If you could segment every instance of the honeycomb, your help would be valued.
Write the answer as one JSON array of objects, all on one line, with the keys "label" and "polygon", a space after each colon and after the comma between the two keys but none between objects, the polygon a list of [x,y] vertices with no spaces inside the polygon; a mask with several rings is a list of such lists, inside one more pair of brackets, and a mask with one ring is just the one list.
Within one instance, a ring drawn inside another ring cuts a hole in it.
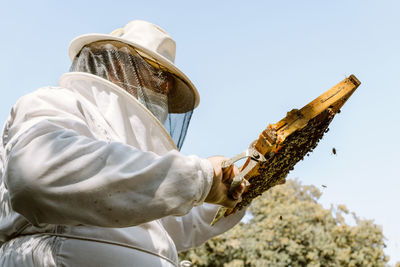
[{"label": "honeycomb", "polygon": [[[233,212],[237,211],[250,204],[252,200],[275,185],[282,183],[290,171],[294,169],[294,166],[316,147],[318,143],[322,138],[334,116],[334,113],[329,109],[327,109],[311,120],[308,123],[305,127],[294,132],[285,139],[282,143],[276,142],[274,145],[273,151],[266,155],[267,161],[260,164],[258,168],[259,174],[248,179],[250,185],[242,196],[242,201],[235,206]],[[270,135],[276,135],[276,131],[272,129],[266,129],[271,132]]]},{"label": "honeycomb", "polygon": [[[361,83],[353,74],[327,91],[299,110],[294,109],[287,113],[286,117],[275,124],[271,124],[263,131],[258,140],[254,141],[254,148],[265,156],[266,161],[258,163],[250,172],[245,175],[245,179],[249,181],[249,185],[246,189],[242,196],[242,201],[237,204],[233,209],[221,209],[213,222],[213,224],[223,216],[227,216],[237,211],[250,204],[252,200],[275,185],[284,183],[286,177],[290,171],[294,169],[294,166],[313,150],[324,135],[329,129],[328,127],[336,114],[340,112],[340,109]],[[246,167],[250,160],[249,158],[242,169]]]}]

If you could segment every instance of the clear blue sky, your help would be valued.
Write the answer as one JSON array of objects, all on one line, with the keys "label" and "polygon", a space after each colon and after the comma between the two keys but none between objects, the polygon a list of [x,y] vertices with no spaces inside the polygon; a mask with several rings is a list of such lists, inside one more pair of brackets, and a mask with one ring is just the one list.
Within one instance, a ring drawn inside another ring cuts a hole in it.
[{"label": "clear blue sky", "polygon": [[[399,79],[400,45],[400,1],[316,1],[117,1],[10,1],[0,0],[1,52],[0,78],[1,82],[0,119],[5,121],[11,107],[20,96],[46,85],[56,85],[60,75],[68,70],[70,64],[67,54],[68,44],[75,36],[86,33],[108,33],[134,19],[144,19],[159,24],[173,36],[177,43],[176,63],[194,82],[201,94],[201,104],[194,114],[183,150],[184,154],[196,154],[203,157],[220,154],[230,157],[244,150],[268,124],[277,122],[292,108],[299,108],[352,73],[363,83],[331,124],[331,129],[311,156],[296,166],[289,178],[297,177],[303,184],[314,184],[324,191],[321,202],[327,207],[331,204],[343,204],[363,218],[372,219],[382,227],[389,247],[385,250],[391,257],[391,263],[400,260],[400,193],[400,175],[398,171],[400,144],[397,138],[400,127],[398,104],[400,97]],[[337,155],[332,155],[332,147],[336,147]]]}]

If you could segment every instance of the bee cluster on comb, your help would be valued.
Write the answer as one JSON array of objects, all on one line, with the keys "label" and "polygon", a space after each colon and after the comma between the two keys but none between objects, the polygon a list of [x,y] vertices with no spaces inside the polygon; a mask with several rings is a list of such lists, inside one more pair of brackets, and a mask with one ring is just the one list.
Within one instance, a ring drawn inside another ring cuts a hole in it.
[{"label": "bee cluster on comb", "polygon": [[[295,165],[316,147],[324,134],[328,132],[328,127],[335,115],[340,112],[340,109],[360,84],[359,80],[353,75],[347,78],[299,110],[295,109],[287,113],[286,117],[275,124],[271,124],[263,131],[258,140],[254,142],[253,147],[267,158],[265,162],[260,162],[244,176],[249,184],[242,196],[242,201],[237,204],[234,208],[223,210],[225,217],[250,204],[252,200],[274,186],[285,182],[285,178]],[[249,158],[242,168],[243,170],[251,160]]]},{"label": "bee cluster on comb", "polygon": [[[232,212],[234,212],[250,204],[252,200],[275,185],[282,183],[290,171],[294,169],[294,166],[316,147],[319,141],[323,136],[330,123],[334,116],[334,114],[328,109],[320,114],[309,122],[305,127],[294,132],[281,143],[274,144],[274,151],[269,153],[267,156],[267,162],[261,163],[258,169],[259,174],[251,177],[248,180],[250,184],[247,190],[242,196],[242,201],[236,205]],[[276,131],[270,130],[272,133]]]}]

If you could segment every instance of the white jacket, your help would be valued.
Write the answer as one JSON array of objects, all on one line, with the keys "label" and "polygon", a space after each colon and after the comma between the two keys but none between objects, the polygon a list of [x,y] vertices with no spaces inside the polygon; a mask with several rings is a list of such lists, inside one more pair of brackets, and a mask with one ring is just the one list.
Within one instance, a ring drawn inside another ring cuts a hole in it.
[{"label": "white jacket", "polygon": [[0,241],[4,243],[0,249],[0,266],[77,266],[83,264],[87,266],[177,266],[177,252],[198,245],[227,230],[240,221],[244,212],[225,218],[212,227],[209,225],[219,206],[202,203],[210,190],[214,170],[209,162],[196,156],[185,156],[178,152],[170,136],[156,118],[132,96],[111,82],[90,74],[76,72],[64,74],[60,80],[60,87],[45,87],[23,97],[16,103],[4,128],[0,150],[1,183],[0,188]]}]

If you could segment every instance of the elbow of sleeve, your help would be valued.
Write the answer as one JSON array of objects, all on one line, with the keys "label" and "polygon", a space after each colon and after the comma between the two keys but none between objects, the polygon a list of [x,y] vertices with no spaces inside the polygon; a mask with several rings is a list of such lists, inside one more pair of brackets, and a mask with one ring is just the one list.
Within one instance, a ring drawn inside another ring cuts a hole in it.
[{"label": "elbow of sleeve", "polygon": [[20,191],[16,192],[11,191],[10,194],[10,200],[12,209],[23,216],[31,223],[34,225],[39,225],[39,224],[44,222],[41,218],[36,205],[35,204],[35,198],[31,195],[29,191],[28,192]]},{"label": "elbow of sleeve", "polygon": [[11,205],[14,211],[18,212],[34,225],[41,223],[40,218],[40,211],[39,213],[40,206],[41,192],[43,192],[43,186],[38,179],[37,172],[33,170],[28,171],[20,162],[11,156],[9,159],[4,177],[3,176],[9,194]]}]

